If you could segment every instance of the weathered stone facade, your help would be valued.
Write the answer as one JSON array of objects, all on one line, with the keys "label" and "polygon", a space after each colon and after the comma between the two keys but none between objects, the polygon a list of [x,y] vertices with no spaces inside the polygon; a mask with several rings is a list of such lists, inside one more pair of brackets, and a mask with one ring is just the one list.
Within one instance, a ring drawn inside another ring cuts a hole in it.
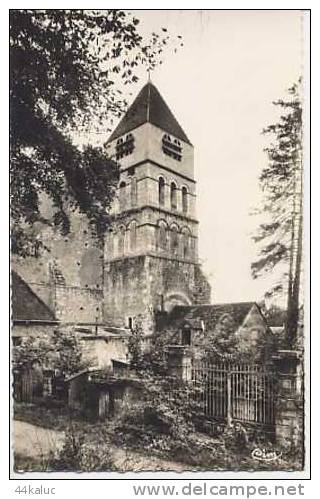
[{"label": "weathered stone facade", "polygon": [[110,334],[99,331],[97,335],[82,335],[81,339],[83,356],[83,360],[90,365],[100,369],[112,368],[112,361],[115,360],[126,362],[128,359],[128,346],[127,348],[128,338],[126,334]]},{"label": "weathered stone facade", "polygon": [[[193,159],[193,147],[189,141],[153,85],[149,82],[142,90],[111,138],[107,146],[110,156],[120,162],[120,177],[117,199],[114,205],[114,220],[112,229],[107,233],[105,250],[104,307],[104,317],[107,322],[111,321],[120,325],[131,325],[137,315],[142,318],[145,332],[153,332],[155,325],[155,313],[161,310],[169,312],[175,305],[187,305],[210,302],[210,287],[201,271],[198,259],[198,222],[196,218],[196,196]],[[166,117],[166,123],[159,125],[159,116],[163,112]],[[138,109],[139,121],[133,114],[132,110]],[[131,146],[122,154],[127,142]],[[169,151],[165,148],[169,142]]]},{"label": "weathered stone facade", "polygon": [[[52,227],[39,224],[33,228],[49,251],[41,253],[40,258],[25,258],[13,257],[13,267],[51,310],[60,323],[95,323],[131,327],[138,316],[142,318],[145,332],[153,332],[155,325],[155,313],[160,310],[169,312],[175,305],[210,303],[210,287],[201,270],[198,260],[198,222],[196,218],[196,184],[194,178],[193,147],[157,90],[150,82],[142,90],[106,144],[108,155],[117,161],[120,167],[120,180],[112,211],[113,220],[102,247],[94,241],[86,218],[78,213],[70,212],[71,224],[71,233],[65,237]],[[43,197],[44,214],[52,215],[49,200]]]},{"label": "weathered stone facade", "polygon": [[[103,265],[103,249],[98,247],[91,234],[86,217],[77,213],[71,213],[71,233],[64,237],[54,228],[38,223],[34,229],[49,251],[42,251],[37,258],[33,257],[22,258],[15,255],[12,256],[12,267],[52,311],[57,319],[64,322],[102,322]],[[49,210],[49,201],[43,198],[43,205]]]}]

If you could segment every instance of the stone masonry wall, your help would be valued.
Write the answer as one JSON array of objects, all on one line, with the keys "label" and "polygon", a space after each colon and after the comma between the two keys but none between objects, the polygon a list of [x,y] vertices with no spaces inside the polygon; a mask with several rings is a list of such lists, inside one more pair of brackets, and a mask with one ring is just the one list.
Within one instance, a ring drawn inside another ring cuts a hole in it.
[{"label": "stone masonry wall", "polygon": [[147,286],[146,256],[137,256],[130,258],[124,258],[120,260],[116,260],[105,265],[104,294],[104,321],[121,327],[128,326],[129,317],[135,318],[139,315],[143,316],[144,323],[150,322],[151,311],[150,310],[150,299]]},{"label": "stone masonry wall", "polygon": [[90,322],[101,322],[102,320],[103,304],[103,291],[99,290],[74,287],[70,286],[56,286],[55,291],[55,310],[57,319],[63,322],[85,323]]},{"label": "stone masonry wall", "polygon": [[101,368],[112,367],[112,360],[127,361],[128,349],[128,342],[126,337],[108,337],[101,338],[92,336],[87,338],[82,338],[82,345],[83,359],[89,362],[90,366]]},{"label": "stone masonry wall", "polygon": [[[161,257],[148,255],[127,258],[110,262],[105,266],[104,299],[104,321],[122,326],[129,326],[129,317],[134,318],[140,316],[143,322],[145,333],[153,332],[155,325],[154,313],[162,309],[169,311],[176,305],[189,305],[194,303],[194,297],[197,293],[200,285],[197,281],[198,275],[198,265],[194,263]],[[206,292],[203,296],[203,300],[206,299],[210,300],[210,294]],[[209,285],[206,282],[207,290]]]},{"label": "stone masonry wall", "polygon": [[[39,239],[47,246],[48,250],[44,250],[36,257],[21,258],[15,255],[12,256],[12,267],[27,283],[33,290],[51,309],[59,319],[69,322],[95,322],[97,315],[101,320],[103,279],[103,248],[99,248],[92,237],[86,217],[77,213],[71,213],[71,232],[65,237],[56,230],[43,224],[35,224],[34,230],[38,233]],[[51,210],[48,200],[43,199],[44,214],[51,215]]]},{"label": "stone masonry wall", "polygon": [[194,277],[194,271],[195,265],[191,263],[170,259],[163,257],[149,257],[149,272],[150,292],[152,299],[153,306],[155,310],[160,310],[162,303],[165,310],[169,312],[175,305],[190,305],[193,301],[193,292],[195,284]]},{"label": "stone masonry wall", "polygon": [[194,270],[195,274],[195,278],[194,295],[193,300],[194,304],[200,305],[209,304],[211,303],[211,287],[200,265],[195,265]]},{"label": "stone masonry wall", "polygon": [[53,336],[54,332],[58,325],[52,324],[47,324],[23,323],[19,323],[13,325],[11,329],[11,336],[14,338],[22,337],[20,338],[37,338],[35,337],[45,338],[43,337],[49,338]]}]

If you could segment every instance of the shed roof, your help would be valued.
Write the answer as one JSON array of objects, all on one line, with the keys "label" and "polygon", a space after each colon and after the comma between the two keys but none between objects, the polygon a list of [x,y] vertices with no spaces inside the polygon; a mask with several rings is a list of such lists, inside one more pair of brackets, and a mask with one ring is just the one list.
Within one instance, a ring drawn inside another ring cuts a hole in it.
[{"label": "shed roof", "polygon": [[12,271],[11,278],[11,286],[12,294],[11,298],[12,308],[12,320],[17,321],[58,322],[53,312],[41,299],[22,278],[21,276],[14,271]]}]

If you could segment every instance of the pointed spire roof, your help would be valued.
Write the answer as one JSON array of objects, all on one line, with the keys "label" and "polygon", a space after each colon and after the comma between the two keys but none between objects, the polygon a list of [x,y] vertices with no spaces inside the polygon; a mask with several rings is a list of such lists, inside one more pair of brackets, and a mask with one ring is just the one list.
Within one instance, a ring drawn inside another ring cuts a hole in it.
[{"label": "pointed spire roof", "polygon": [[149,122],[177,138],[180,139],[189,144],[191,143],[166,103],[155,86],[149,80],[148,83],[143,87],[110,137],[108,141],[109,142],[121,136],[143,124]]}]

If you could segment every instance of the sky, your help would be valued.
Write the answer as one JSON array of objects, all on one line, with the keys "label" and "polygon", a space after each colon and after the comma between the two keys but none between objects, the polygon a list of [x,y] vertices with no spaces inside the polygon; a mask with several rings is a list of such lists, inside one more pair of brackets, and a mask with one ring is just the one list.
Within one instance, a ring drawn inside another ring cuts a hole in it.
[{"label": "sky", "polygon": [[[197,183],[197,213],[199,221],[199,256],[212,287],[212,299],[214,303],[236,301],[261,300],[275,276],[269,276],[264,279],[252,280],[250,265],[257,257],[257,247],[251,239],[260,220],[249,214],[261,203],[261,194],[258,181],[259,175],[267,160],[263,149],[268,143],[261,133],[263,128],[277,120],[278,112],[271,102],[286,96],[286,90],[303,74],[303,31],[302,14],[298,11],[254,11],[140,10],[131,12],[140,20],[139,31],[147,37],[154,31],[159,32],[163,26],[175,37],[181,34],[184,46],[175,54],[172,50],[166,53],[163,63],[152,72],[151,78],[195,147],[195,176]],[[131,101],[147,81],[147,72],[142,70],[138,84],[130,87]]]},{"label": "sky", "polygon": [[152,31],[159,31],[163,25],[173,35],[182,35],[184,45],[176,54],[167,54],[162,65],[155,69],[151,77],[195,147],[195,177],[197,181],[197,211],[199,222],[199,255],[212,286],[212,298],[214,302],[260,300],[274,276],[258,280],[252,280],[250,266],[257,256],[257,248],[251,237],[259,221],[249,213],[262,201],[257,177],[268,160],[262,149],[267,145],[266,138],[261,133],[263,128],[277,119],[278,112],[271,102],[286,96],[286,91],[298,78],[303,71],[303,27],[300,11],[134,11],[141,22],[140,28],[146,35]]}]

